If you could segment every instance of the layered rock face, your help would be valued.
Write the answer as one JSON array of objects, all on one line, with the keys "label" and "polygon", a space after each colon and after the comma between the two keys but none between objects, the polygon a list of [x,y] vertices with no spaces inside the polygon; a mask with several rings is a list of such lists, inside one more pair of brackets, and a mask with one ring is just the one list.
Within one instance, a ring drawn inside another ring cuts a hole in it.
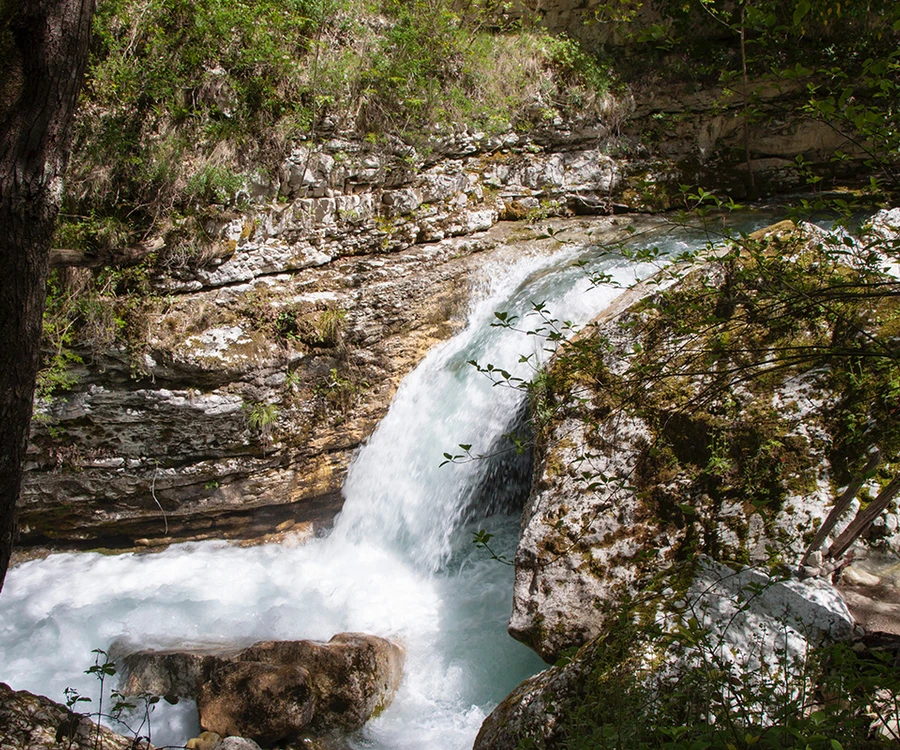
[{"label": "layered rock face", "polygon": [[[436,134],[420,152],[396,140],[378,148],[339,136],[322,144],[298,146],[272,178],[260,177],[247,186],[243,211],[210,210],[204,237],[184,240],[176,229],[146,245],[169,256],[169,264],[139,278],[145,290],[109,315],[108,327],[119,332],[95,335],[96,344],[71,371],[78,379],[74,387],[37,406],[26,478],[20,502],[21,543],[120,547],[205,537],[258,536],[290,528],[306,534],[329,523],[341,505],[340,489],[351,455],[386,411],[396,385],[434,343],[450,335],[464,318],[469,282],[485,253],[505,243],[497,221],[668,207],[682,183],[727,179],[746,181],[733,155],[742,138],[738,101],[722,103],[711,93],[649,95],[639,106],[619,102],[608,113],[576,122],[554,122],[530,134],[473,132],[464,127]],[[803,153],[810,163],[822,158],[836,144],[805,136],[781,119],[753,130],[767,157]],[[649,125],[671,118],[678,122],[646,143]],[[774,171],[774,185],[790,185],[797,175]],[[773,88],[762,100],[777,108],[782,93]],[[786,128],[793,134],[778,147],[777,130]],[[84,261],[59,256],[60,264]]]},{"label": "layered rock face", "polygon": [[23,542],[77,542],[132,546],[137,540],[216,536],[259,536],[294,521],[303,530],[328,524],[341,506],[340,489],[352,453],[384,414],[398,382],[434,342],[446,337],[464,317],[467,275],[477,267],[464,257],[492,243],[472,241],[419,248],[389,262],[381,256],[335,262],[320,272],[286,274],[244,285],[169,297],[164,309],[148,314],[146,347],[137,361],[123,352],[109,352],[82,371],[76,388],[40,407],[34,427],[29,471],[21,499],[20,524]]},{"label": "layered rock face", "polygon": [[147,279],[152,292],[135,300],[141,312],[129,322],[128,341],[84,355],[87,364],[73,368],[78,384],[38,407],[20,512],[21,542],[122,546],[162,543],[173,539],[259,535],[291,526],[306,533],[329,523],[341,505],[340,489],[351,455],[386,411],[397,384],[434,343],[450,335],[464,321],[470,283],[476,283],[483,251],[506,253],[503,226],[485,235],[505,215],[542,217],[568,210],[568,204],[602,205],[621,178],[615,163],[594,148],[525,156],[485,136],[464,134],[445,138],[446,155],[431,166],[408,162],[401,153],[366,154],[357,143],[339,141],[293,153],[274,182],[255,186],[256,205],[245,214],[211,220],[206,230],[215,241],[206,263]]}]

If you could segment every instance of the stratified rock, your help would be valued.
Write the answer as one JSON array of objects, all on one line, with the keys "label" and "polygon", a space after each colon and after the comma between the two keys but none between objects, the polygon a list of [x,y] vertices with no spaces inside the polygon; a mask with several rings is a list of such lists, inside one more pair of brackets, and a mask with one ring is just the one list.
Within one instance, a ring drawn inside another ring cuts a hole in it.
[{"label": "stratified rock", "polygon": [[312,719],[315,709],[315,698],[312,691],[309,673],[304,668],[251,662],[232,662],[221,665],[201,688],[198,703],[201,726],[206,730],[225,736],[235,735],[250,738],[264,745],[299,737]]},{"label": "stratified rock", "polygon": [[[714,91],[672,90],[669,86],[648,96],[631,117],[636,139],[649,127],[659,126],[659,154],[631,161],[607,155],[621,142],[604,117],[543,127],[532,133],[484,134],[463,128],[435,136],[424,155],[403,144],[376,153],[358,141],[339,139],[320,144],[298,144],[273,176],[250,189],[258,199],[241,211],[207,219],[203,231],[218,249],[199,267],[152,275],[144,280],[153,294],[123,301],[131,326],[105,351],[79,350],[84,362],[70,373],[78,379],[71,389],[37,404],[20,502],[20,544],[110,547],[156,546],[184,539],[263,536],[282,523],[294,519],[305,533],[330,524],[342,503],[340,489],[353,453],[386,412],[397,385],[433,344],[448,337],[462,320],[477,253],[496,247],[500,220],[610,213],[625,208],[668,207],[683,199],[679,186],[689,181],[738,189],[746,183],[744,147],[749,147],[758,189],[770,178],[783,187],[800,179],[794,156],[820,160],[837,144],[851,157],[843,135],[809,121],[757,122],[747,142],[737,114],[743,100]],[[784,110],[780,87],[761,86],[753,93]],[[147,245],[164,253],[166,237],[155,237]],[[625,118],[632,105],[622,104],[612,119]]]},{"label": "stratified rock", "polygon": [[[0,746],[5,750],[93,750],[98,747],[97,734],[99,729],[99,745],[106,750],[132,750],[136,747],[133,740],[119,735],[104,727],[99,727],[82,715],[74,713],[62,705],[42,696],[37,696],[25,691],[15,691],[0,682]],[[149,750],[150,746],[146,743],[140,743],[141,750]]]},{"label": "stratified rock", "polygon": [[386,639],[361,633],[343,633],[335,636],[326,644],[311,641],[261,642],[243,651],[238,658],[243,661],[258,661],[273,664],[301,665],[309,672],[316,700],[315,716],[311,728],[319,732],[334,730],[352,731],[361,727],[369,718],[389,705],[402,677],[404,654],[400,647]]}]

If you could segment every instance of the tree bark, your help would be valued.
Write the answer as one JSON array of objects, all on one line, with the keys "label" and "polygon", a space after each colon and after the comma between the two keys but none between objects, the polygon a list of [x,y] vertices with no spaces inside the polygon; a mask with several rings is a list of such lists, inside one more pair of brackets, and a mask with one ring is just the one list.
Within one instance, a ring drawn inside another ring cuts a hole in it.
[{"label": "tree bark", "polygon": [[0,590],[8,567],[16,528],[15,515],[30,424],[35,380],[40,362],[40,344],[50,245],[62,193],[62,183],[69,152],[73,117],[87,59],[95,0],[0,0]]}]

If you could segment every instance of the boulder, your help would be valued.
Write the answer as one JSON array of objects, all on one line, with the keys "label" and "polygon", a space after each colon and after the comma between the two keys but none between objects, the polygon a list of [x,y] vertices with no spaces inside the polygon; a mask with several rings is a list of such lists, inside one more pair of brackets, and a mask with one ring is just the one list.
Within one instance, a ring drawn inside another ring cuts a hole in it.
[{"label": "boulder", "polygon": [[316,709],[312,727],[320,732],[331,730],[353,731],[359,728],[373,715],[382,710],[390,703],[402,677],[404,654],[401,648],[388,640],[361,633],[343,633],[335,636],[326,644],[309,641],[285,641],[261,642],[243,651],[238,658],[243,661],[257,661],[272,664],[300,664],[309,671],[316,700]]},{"label": "boulder", "polygon": [[[807,689],[808,656],[814,647],[851,638],[853,620],[839,593],[829,584],[816,580],[779,580],[750,567],[737,570],[705,559],[683,599],[670,608],[665,596],[656,598],[655,609],[645,610],[643,624],[630,625],[621,621],[583,646],[576,654],[520,684],[485,720],[475,741],[474,750],[514,750],[525,745],[550,749],[567,747],[566,738],[572,731],[579,732],[596,714],[603,715],[604,709],[595,710],[595,706],[615,706],[624,713],[646,709],[646,704],[629,704],[627,695],[676,693],[692,669],[714,666],[713,672],[727,676],[720,687],[723,698],[747,709],[754,694],[764,694],[773,683],[784,687],[784,696]],[[663,636],[647,638],[648,622]],[[607,721],[616,714],[614,708],[606,714]],[[626,635],[615,632],[624,626]]]},{"label": "boulder", "polygon": [[298,738],[310,722],[315,712],[315,701],[309,673],[301,667],[267,664],[256,662],[229,662],[221,665],[201,688],[198,700],[201,726],[206,730],[225,736],[238,736],[247,737],[267,746],[281,740]]},{"label": "boulder", "polygon": [[[630,723],[637,733],[650,706],[667,720],[684,721],[678,700],[710,705],[684,688],[714,687],[720,709],[771,717],[770,699],[793,700],[809,689],[808,657],[817,646],[849,641],[859,623],[887,630],[897,617],[884,577],[895,561],[863,570],[861,561],[876,548],[882,554],[898,549],[896,512],[889,512],[854,544],[858,562],[847,570],[841,592],[828,579],[845,561],[806,552],[835,502],[856,474],[866,479],[872,497],[898,473],[895,459],[876,477],[862,473],[867,454],[857,448],[848,467],[832,449],[842,434],[845,398],[840,361],[768,370],[767,377],[717,381],[701,369],[713,350],[716,369],[740,371],[743,348],[772,329],[757,322],[727,328],[730,337],[711,338],[711,318],[747,320],[734,300],[763,297],[753,278],[737,293],[741,277],[715,260],[631,289],[575,341],[575,356],[561,355],[551,364],[534,408],[540,416],[536,470],[517,549],[511,634],[557,665],[519,686],[484,722],[475,750],[567,747],[571,737]],[[821,230],[780,223],[754,235],[780,257],[794,259],[801,273],[816,274],[815,251],[823,241]],[[873,445],[892,438],[893,415],[873,411],[865,432]],[[896,214],[877,215],[873,231],[881,238],[893,237]],[[837,539],[855,512],[853,503],[827,535]],[[711,314],[694,327],[684,302]],[[885,336],[876,320],[866,335]],[[824,337],[837,335],[823,323]],[[882,303],[895,314],[895,302]],[[665,293],[652,289],[670,283]]]},{"label": "boulder", "polygon": [[222,741],[222,737],[216,733],[212,732],[204,731],[197,737],[188,740],[185,746],[186,750],[213,750],[220,745]]},{"label": "boulder", "polygon": [[223,659],[216,655],[174,651],[142,651],[127,655],[122,660],[124,677],[120,690],[127,695],[139,695],[145,693],[164,697],[173,702],[179,698],[197,698],[201,685],[209,679],[214,669],[223,663]]},{"label": "boulder", "polygon": [[221,735],[240,735],[265,744],[302,735],[320,735],[358,730],[368,719],[389,705],[402,677],[404,653],[401,647],[384,638],[361,633],[341,633],[326,643],[310,641],[265,641],[236,652],[207,653],[166,651],[140,651],[124,657],[123,692],[130,695],[146,693],[162,695],[171,700],[186,698],[197,700],[201,727]]},{"label": "boulder", "polygon": [[188,741],[185,746],[186,750],[261,750],[260,745],[251,739],[235,736],[231,736],[223,738],[218,734],[213,732],[205,731],[199,736]]},{"label": "boulder", "polygon": [[[697,571],[691,567],[704,552],[714,560],[741,561],[765,569],[776,549],[781,563],[795,568],[847,482],[847,470],[832,457],[843,423],[833,405],[840,402],[841,372],[821,367],[782,369],[769,379],[750,378],[701,401],[711,387],[707,379],[690,377],[691,367],[716,345],[708,331],[690,336],[670,318],[678,300],[697,300],[703,290],[726,284],[723,265],[712,262],[692,269],[663,296],[654,289],[667,281],[664,275],[629,291],[627,306],[615,305],[584,334],[581,345],[596,347],[588,361],[596,363],[591,387],[564,375],[571,362],[550,366],[546,399],[554,415],[542,429],[535,481],[523,514],[516,566],[510,633],[552,663],[566,650],[579,647],[604,632],[608,615],[621,603],[655,588],[666,574],[679,579],[672,585],[679,593]],[[859,543],[892,547],[898,537],[889,514],[882,525]],[[638,350],[645,361],[666,362],[669,370],[656,381],[629,366]],[[780,223],[756,235],[778,249],[791,226]],[[789,240],[815,248],[820,237],[803,226]],[[853,518],[848,512],[828,534],[835,539]],[[727,351],[720,356],[738,370],[741,354]],[[631,401],[617,402],[617,395],[629,390]],[[884,420],[871,429],[883,432],[890,427]]]}]

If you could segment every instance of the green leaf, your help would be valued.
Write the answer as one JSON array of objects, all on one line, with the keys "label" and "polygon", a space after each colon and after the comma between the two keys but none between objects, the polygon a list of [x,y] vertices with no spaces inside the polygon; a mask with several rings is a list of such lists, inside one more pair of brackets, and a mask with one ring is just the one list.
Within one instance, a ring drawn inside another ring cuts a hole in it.
[{"label": "green leaf", "polygon": [[792,19],[794,25],[799,26],[804,17],[808,14],[811,8],[811,3],[807,0],[800,0],[795,7]]}]

